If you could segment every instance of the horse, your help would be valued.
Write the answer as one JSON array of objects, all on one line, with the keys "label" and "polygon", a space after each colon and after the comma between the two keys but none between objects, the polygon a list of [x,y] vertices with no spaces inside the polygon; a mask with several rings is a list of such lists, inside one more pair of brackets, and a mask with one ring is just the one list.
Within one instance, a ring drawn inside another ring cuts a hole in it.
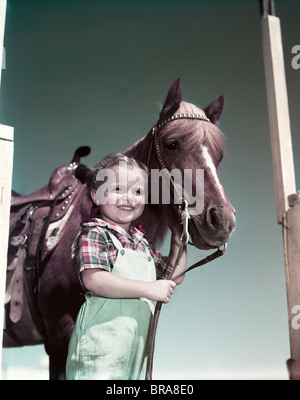
[{"label": "horse", "polygon": [[[89,219],[93,205],[87,189],[86,182],[91,172],[89,168],[79,162],[80,158],[77,153],[69,166],[60,167],[54,172],[48,185],[28,198],[27,205],[42,197],[42,204],[28,210],[25,224],[41,209],[46,208],[45,197],[56,199],[47,218],[43,215],[43,220],[48,219],[48,224],[42,227],[35,236],[39,236],[37,248],[40,256],[32,261],[28,255],[22,268],[25,276],[23,297],[30,292],[29,300],[21,299],[20,276],[14,278],[18,285],[16,306],[23,305],[23,313],[17,310],[15,320],[11,320],[9,316],[12,300],[6,306],[6,328],[4,332],[4,347],[29,345],[44,343],[49,359],[49,376],[51,380],[65,379],[65,366],[70,338],[78,312],[85,299],[76,268],[75,261],[71,256],[71,246],[81,227],[81,222]],[[235,211],[226,195],[217,173],[217,168],[223,157],[225,149],[225,137],[216,124],[223,110],[224,100],[222,95],[203,109],[182,100],[182,94],[179,77],[170,86],[157,122],[147,134],[122,153],[148,164],[149,171],[161,170],[162,166],[167,170],[192,170],[192,188],[195,194],[196,170],[203,170],[204,189],[199,210],[188,202],[190,213],[188,224],[190,243],[197,248],[205,250],[214,249],[226,244],[235,228]],[[170,226],[182,230],[178,218],[178,208],[174,204],[164,204],[160,201],[156,204],[146,203],[144,213],[136,222],[144,228],[148,237],[157,247],[163,242]],[[51,251],[45,251],[45,237],[49,238],[55,230],[60,230],[59,238]],[[65,214],[73,195],[74,200],[67,212],[68,216],[62,230],[56,226],[61,211]],[[12,203],[24,204],[22,197],[12,198]],[[28,274],[35,274],[35,283],[30,285]],[[178,184],[176,190],[181,192],[182,196],[187,196],[183,186],[178,188]],[[26,302],[30,302],[29,313],[25,306]],[[27,329],[30,340],[25,339]],[[58,185],[62,180],[67,180],[64,184]],[[48,232],[54,223],[55,228]],[[23,246],[25,253],[30,251]],[[26,239],[18,237],[19,242]],[[78,192],[75,198],[75,188]],[[21,252],[21,258],[26,256]]]}]

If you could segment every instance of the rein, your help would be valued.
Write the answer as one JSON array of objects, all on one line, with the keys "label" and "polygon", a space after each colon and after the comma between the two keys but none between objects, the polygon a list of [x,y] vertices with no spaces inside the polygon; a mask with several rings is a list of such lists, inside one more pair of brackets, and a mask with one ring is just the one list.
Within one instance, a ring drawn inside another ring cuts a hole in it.
[{"label": "rein", "polygon": [[[157,134],[165,125],[172,121],[179,119],[197,119],[206,121],[210,123],[211,122],[205,115],[193,114],[176,114],[171,117],[162,121],[154,126],[151,131],[151,143],[147,160],[147,167],[149,166],[150,158],[152,152],[152,148],[154,147],[156,156],[159,166],[163,172],[166,179],[168,178],[171,184],[171,188],[175,199],[176,194],[176,202],[178,205],[178,213],[179,213],[182,226],[182,233],[180,239],[181,244],[178,253],[170,279],[175,282],[179,277],[196,268],[204,265],[216,259],[224,254],[228,244],[224,244],[223,249],[218,248],[218,250],[194,264],[181,273],[173,277],[175,271],[186,248],[188,243],[193,244],[189,242],[188,221],[190,217],[188,210],[188,203],[178,191],[174,184],[173,178],[165,165],[160,149]],[[161,302],[157,302],[154,314],[154,318],[151,342],[147,363],[146,380],[152,380],[153,362],[155,342],[158,321],[161,309],[163,303]],[[181,203],[178,203],[180,199]]]}]

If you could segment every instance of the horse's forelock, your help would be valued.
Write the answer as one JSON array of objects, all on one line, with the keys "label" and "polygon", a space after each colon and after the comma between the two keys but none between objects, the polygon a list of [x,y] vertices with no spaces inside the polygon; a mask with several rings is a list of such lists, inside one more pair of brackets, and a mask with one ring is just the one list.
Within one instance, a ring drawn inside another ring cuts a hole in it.
[{"label": "horse's forelock", "polygon": [[[179,138],[184,139],[184,154],[194,153],[201,144],[207,145],[211,150],[215,159],[221,161],[223,154],[227,152],[226,139],[221,130],[214,124],[199,120],[183,119],[179,119],[168,123],[161,133],[161,137],[168,137],[174,133],[174,137],[178,135]],[[183,113],[205,115],[203,110],[193,104],[185,102],[181,102],[180,106],[177,112],[179,114],[185,114]]]},{"label": "horse's forelock", "polygon": [[211,150],[212,154],[219,163],[227,153],[227,143],[225,135],[223,133],[216,125],[211,124],[206,127],[205,132],[205,136],[202,143],[208,146]]}]

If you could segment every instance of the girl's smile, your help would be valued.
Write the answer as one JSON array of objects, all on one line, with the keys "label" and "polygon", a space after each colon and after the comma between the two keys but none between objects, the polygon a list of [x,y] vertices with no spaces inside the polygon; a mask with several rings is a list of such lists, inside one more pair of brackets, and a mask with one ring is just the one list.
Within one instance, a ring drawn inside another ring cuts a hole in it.
[{"label": "girl's smile", "polygon": [[[125,167],[121,166],[116,166],[112,168],[115,174],[115,180],[108,182],[106,186],[100,186],[96,193],[95,191],[91,193],[93,199],[96,204],[99,204],[101,218],[106,221],[115,223],[119,225],[127,231],[129,231],[131,223],[141,215],[144,209],[145,201],[145,189],[146,181],[145,176],[140,169],[126,166]],[[130,169],[130,181],[128,178],[128,169]],[[134,181],[131,177],[134,176]]]},{"label": "girl's smile", "polygon": [[130,206],[119,206],[117,207],[121,210],[127,211],[131,211],[135,208],[134,207]]}]

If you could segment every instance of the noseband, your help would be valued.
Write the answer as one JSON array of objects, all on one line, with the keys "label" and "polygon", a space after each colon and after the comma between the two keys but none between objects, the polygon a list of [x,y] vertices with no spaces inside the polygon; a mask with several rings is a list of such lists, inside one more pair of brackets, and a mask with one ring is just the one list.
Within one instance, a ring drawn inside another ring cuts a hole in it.
[{"label": "noseband", "polygon": [[[165,164],[162,156],[157,135],[163,127],[174,120],[183,119],[196,119],[205,121],[211,123],[210,119],[204,115],[194,114],[176,114],[171,117],[166,119],[161,122],[154,125],[149,134],[151,134],[151,142],[147,159],[147,167],[149,167],[150,159],[153,147],[154,147],[157,160],[160,168],[164,174],[165,177],[171,185],[171,190],[175,198],[176,194],[177,200],[181,200],[178,205],[178,213],[179,213],[182,226],[182,233],[180,239],[181,243],[173,269],[172,276],[168,278],[176,282],[176,279],[197,267],[202,266],[207,263],[212,261],[221,256],[225,253],[228,244],[224,244],[223,249],[218,248],[218,250],[191,266],[181,273],[174,277],[173,276],[176,268],[179,263],[188,243],[193,244],[189,242],[188,221],[190,218],[188,211],[188,202],[183,198],[182,193],[179,193],[174,183],[173,178]],[[153,331],[148,358],[146,376],[147,381],[152,379],[155,338],[159,315],[162,306],[162,302],[157,302],[154,315]]]}]

